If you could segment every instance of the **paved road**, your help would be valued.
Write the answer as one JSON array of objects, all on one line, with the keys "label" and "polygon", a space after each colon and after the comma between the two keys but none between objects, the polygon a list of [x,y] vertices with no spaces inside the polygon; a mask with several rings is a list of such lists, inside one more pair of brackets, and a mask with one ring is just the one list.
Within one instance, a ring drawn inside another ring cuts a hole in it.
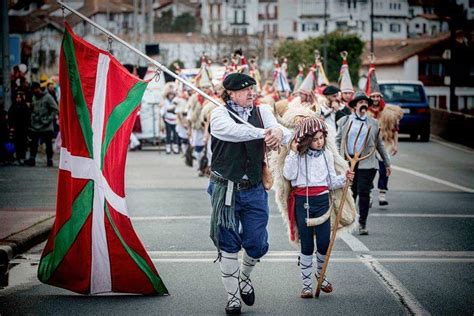
[{"label": "paved road", "polygon": [[[334,255],[328,274],[336,290],[329,295],[323,293],[320,299],[299,300],[300,283],[295,251],[287,241],[286,230],[270,193],[271,216],[269,225],[270,251],[254,271],[253,280],[257,297],[255,306],[242,309],[246,314],[307,315],[318,313],[379,315],[384,314],[458,314],[473,315],[474,308],[474,151],[440,142],[421,143],[405,141],[401,143],[399,155],[394,158],[395,171],[390,180],[389,207],[379,208],[376,199],[369,218],[370,236],[343,235],[336,242]],[[205,191],[207,179],[197,177],[195,171],[184,166],[181,160],[155,151],[130,152],[127,165],[126,191],[129,209],[135,228],[171,292],[170,297],[147,297],[122,295],[82,296],[41,284],[34,278],[42,245],[37,246],[21,257],[14,260],[15,267],[11,270],[9,286],[0,291],[0,314],[121,314],[171,314],[175,315],[196,314],[222,314],[226,299],[219,276],[219,266],[212,263],[216,253],[208,236],[209,224],[209,200]]]}]

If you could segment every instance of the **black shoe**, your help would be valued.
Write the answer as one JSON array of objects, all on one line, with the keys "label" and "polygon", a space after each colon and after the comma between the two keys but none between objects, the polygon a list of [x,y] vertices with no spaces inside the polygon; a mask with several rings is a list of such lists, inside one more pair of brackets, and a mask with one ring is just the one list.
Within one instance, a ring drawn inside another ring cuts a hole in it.
[{"label": "black shoe", "polygon": [[47,166],[49,167],[53,167],[53,160],[47,160]]},{"label": "black shoe", "polygon": [[[249,306],[250,306],[254,305],[255,299],[255,294],[254,289],[252,285],[251,281],[249,278],[246,280],[240,280],[239,287],[241,298],[244,303]],[[250,290],[244,292],[242,289],[242,287],[250,287]],[[244,286],[241,286],[242,283],[245,283]]]},{"label": "black shoe", "polygon": [[359,235],[366,235],[370,234],[368,232],[368,228],[367,230],[366,225],[364,225],[360,224],[359,229]]},{"label": "black shoe", "polygon": [[27,159],[29,160],[25,160],[24,163],[25,165],[34,167],[35,165],[35,159]]},{"label": "black shoe", "polygon": [[237,306],[226,306],[225,309],[226,314],[241,314],[241,306],[239,305]]}]

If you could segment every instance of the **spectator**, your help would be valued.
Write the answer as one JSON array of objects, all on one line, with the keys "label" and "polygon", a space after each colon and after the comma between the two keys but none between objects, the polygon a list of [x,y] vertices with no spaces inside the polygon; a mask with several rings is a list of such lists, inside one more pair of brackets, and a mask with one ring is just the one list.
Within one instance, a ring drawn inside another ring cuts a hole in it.
[{"label": "spectator", "polygon": [[53,136],[53,122],[58,112],[58,106],[51,95],[45,91],[42,91],[40,84],[37,82],[33,82],[31,86],[33,94],[32,106],[31,123],[30,127],[31,135],[31,140],[30,155],[29,159],[25,161],[25,164],[31,166],[35,166],[37,150],[38,150],[38,143],[40,139],[46,144],[47,166],[53,166],[53,146],[52,142]]},{"label": "spectator", "polygon": [[18,91],[14,97],[14,100],[8,112],[8,118],[10,130],[13,134],[13,138],[15,147],[16,154],[16,158],[19,164],[23,166],[25,158],[27,143],[28,127],[30,126],[30,122],[31,110],[26,101],[26,97],[24,91]]}]

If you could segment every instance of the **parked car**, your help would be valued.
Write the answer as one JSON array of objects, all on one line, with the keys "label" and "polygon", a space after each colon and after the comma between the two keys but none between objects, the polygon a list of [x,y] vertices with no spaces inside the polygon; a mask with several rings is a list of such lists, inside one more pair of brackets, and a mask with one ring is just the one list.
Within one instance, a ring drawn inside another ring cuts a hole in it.
[{"label": "parked car", "polygon": [[430,110],[428,100],[424,88],[423,83],[419,81],[401,80],[380,80],[379,83],[380,89],[384,97],[385,102],[389,104],[399,105],[404,110],[404,116],[400,123],[400,133],[406,134],[410,134],[411,139],[416,140],[420,134],[420,140],[426,142],[430,140]]}]

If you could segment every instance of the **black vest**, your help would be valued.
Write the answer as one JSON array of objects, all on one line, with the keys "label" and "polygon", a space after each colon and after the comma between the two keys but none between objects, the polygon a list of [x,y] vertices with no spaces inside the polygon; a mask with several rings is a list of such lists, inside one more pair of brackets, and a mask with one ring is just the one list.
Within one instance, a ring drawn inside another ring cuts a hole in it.
[{"label": "black vest", "polygon": [[[247,175],[252,185],[256,185],[262,181],[262,166],[264,159],[264,143],[263,139],[254,140],[245,142],[226,142],[212,136],[211,141],[212,155],[211,166],[211,170],[215,171],[223,177],[234,182],[240,182],[243,176]],[[256,127],[263,128],[259,111],[255,105],[247,122]],[[226,104],[227,110],[237,113],[231,107]],[[243,124],[230,114],[235,123]]]}]

